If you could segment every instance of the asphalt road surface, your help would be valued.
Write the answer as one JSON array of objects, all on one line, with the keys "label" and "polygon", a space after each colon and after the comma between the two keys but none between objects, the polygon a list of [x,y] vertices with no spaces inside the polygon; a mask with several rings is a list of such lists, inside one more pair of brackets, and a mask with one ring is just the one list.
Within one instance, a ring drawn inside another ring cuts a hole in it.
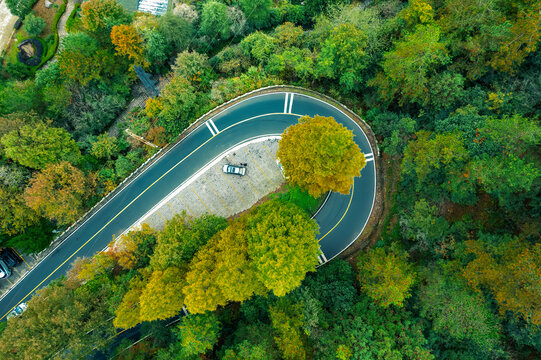
[{"label": "asphalt road surface", "polygon": [[17,305],[29,299],[36,290],[45,286],[50,282],[66,273],[76,257],[89,257],[106,247],[114,235],[119,235],[133,224],[157,203],[193,174],[224,151],[246,140],[269,135],[279,135],[289,126],[296,123],[301,115],[331,116],[355,133],[355,140],[367,158],[367,164],[355,181],[350,195],[331,194],[322,209],[315,217],[320,227],[320,244],[323,254],[319,260],[325,262],[332,259],[349,246],[363,230],[368,220],[374,204],[376,186],[374,153],[365,134],[356,123],[335,107],[314,98],[296,93],[283,92],[254,96],[233,105],[201,125],[134,179],[77,229],[60,245],[41,262],[34,267],[0,302],[0,321]]}]

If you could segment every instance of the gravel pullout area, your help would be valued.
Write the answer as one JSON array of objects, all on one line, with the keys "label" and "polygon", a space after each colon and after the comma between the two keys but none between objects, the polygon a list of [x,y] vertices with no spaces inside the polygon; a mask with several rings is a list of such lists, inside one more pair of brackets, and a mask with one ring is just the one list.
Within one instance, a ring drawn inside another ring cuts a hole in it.
[{"label": "gravel pullout area", "polygon": [[[257,139],[249,143],[240,145],[214,161],[202,170],[198,172],[186,182],[182,184],[134,225],[131,229],[137,229],[143,222],[157,230],[162,230],[167,220],[184,211],[191,216],[198,217],[206,213],[224,217],[230,217],[246,210],[253,206],[258,200],[275,191],[283,184],[285,180],[276,161],[276,153],[278,149],[278,138],[271,139]],[[245,176],[241,176],[223,173],[222,168],[224,164],[238,165],[242,163],[247,163],[247,171]]]}]

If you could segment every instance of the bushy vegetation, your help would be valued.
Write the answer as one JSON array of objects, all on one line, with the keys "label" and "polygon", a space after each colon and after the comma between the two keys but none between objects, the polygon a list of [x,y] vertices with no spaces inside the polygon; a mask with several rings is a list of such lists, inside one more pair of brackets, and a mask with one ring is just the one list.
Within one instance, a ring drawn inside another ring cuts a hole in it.
[{"label": "bushy vegetation", "polygon": [[[34,349],[75,357],[97,346],[122,358],[156,358],[279,359],[336,359],[365,358],[390,359],[535,359],[541,355],[540,252],[540,108],[539,1],[383,0],[368,4],[346,1],[205,1],[175,4],[172,12],[159,18],[148,14],[128,14],[113,0],[89,0],[83,4],[77,30],[65,38],[55,63],[37,72],[35,78],[17,80],[4,70],[0,85],[0,150],[1,243],[35,249],[35,237],[25,236],[71,221],[131,172],[150,150],[131,145],[123,138],[104,134],[126,104],[135,77],[131,69],[135,63],[156,74],[170,74],[162,93],[128,115],[124,126],[158,144],[173,140],[201,114],[229,99],[262,86],[287,83],[314,89],[343,102],[369,122],[378,138],[386,168],[385,226],[375,244],[354,259],[357,269],[338,259],[303,278],[314,269],[317,253],[313,226],[296,206],[275,199],[230,224],[219,218],[174,219],[160,235],[149,229],[129,235],[124,247],[77,263],[68,278],[44,289],[19,319],[11,320],[1,338],[0,349],[14,358],[32,358]],[[142,332],[150,337],[128,350],[107,350],[104,339],[115,331],[106,320],[114,314],[117,327],[128,327],[144,321]],[[317,181],[294,183],[316,195],[331,189],[347,192],[348,182],[322,183],[313,169]],[[163,320],[178,314],[184,304],[194,313],[169,329]],[[62,202],[42,195],[52,188],[73,205],[67,213]],[[297,221],[295,234],[284,234],[289,219]],[[306,203],[294,190],[283,200]],[[278,264],[286,252],[291,268]],[[350,176],[363,166],[357,157]],[[55,183],[59,172],[69,181]],[[37,320],[42,312],[59,314]],[[27,146],[34,135],[38,148]],[[30,326],[44,320],[44,326]]]}]

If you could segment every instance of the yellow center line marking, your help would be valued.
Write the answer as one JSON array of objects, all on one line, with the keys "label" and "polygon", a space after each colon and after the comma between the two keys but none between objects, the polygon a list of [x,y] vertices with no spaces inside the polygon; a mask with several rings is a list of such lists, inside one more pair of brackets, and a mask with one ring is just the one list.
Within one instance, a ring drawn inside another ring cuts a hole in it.
[{"label": "yellow center line marking", "polygon": [[262,144],[264,147],[269,156],[273,159],[275,159],[275,156],[272,156],[271,152],[270,151],[267,146],[263,143]]},{"label": "yellow center line marking", "polygon": [[261,172],[271,185],[272,185],[272,183],[265,173],[254,158],[250,155],[246,149],[245,148],[245,153],[249,156],[256,165]]},{"label": "yellow center line marking", "polygon": [[[28,297],[46,281],[57,271],[69,261],[83,248],[129,207],[158,182],[191,156],[213,139],[218,135],[214,135],[196,148],[173,166],[141,192],[112,218],[101,228],[85,242],[36,286],[6,313],[0,319],[1,320],[18,305]],[[295,116],[302,117],[302,115],[296,114],[270,113],[254,116],[240,121],[223,129],[219,134],[223,133],[227,130],[242,123],[262,117],[274,115],[285,116]]]},{"label": "yellow center line marking", "polygon": [[217,167],[220,173],[233,189],[241,200],[245,203],[247,202],[244,199],[233,185],[223,173],[219,167]]},{"label": "yellow center line marking", "polygon": [[28,267],[28,268],[32,268],[31,267],[26,261],[18,252],[15,248],[12,248],[15,252],[24,262]]},{"label": "yellow center line marking", "polygon": [[347,213],[349,209],[352,202],[354,191],[354,184],[353,182],[350,199],[347,207],[344,213],[337,223],[323,236],[318,240],[318,242],[322,240],[338,226],[341,222]]},{"label": "yellow center line marking", "polygon": [[214,192],[231,214],[232,214],[232,212],[228,205],[226,203],[223,199],[218,193],[215,189],[210,183],[205,176],[204,178],[203,176],[204,181],[209,185]]},{"label": "yellow center line marking", "polygon": [[179,193],[178,197],[182,202],[184,205],[189,211],[192,216],[194,216],[194,214],[190,207],[187,204],[181,196]]},{"label": "yellow center line marking", "polygon": [[179,214],[175,211],[175,210],[171,205],[169,202],[167,204],[172,211],[177,215]]},{"label": "yellow center line marking", "polygon": [[198,198],[200,201],[211,215],[214,215],[203,201],[199,195],[197,193],[193,187],[192,185],[191,188],[193,192]]}]

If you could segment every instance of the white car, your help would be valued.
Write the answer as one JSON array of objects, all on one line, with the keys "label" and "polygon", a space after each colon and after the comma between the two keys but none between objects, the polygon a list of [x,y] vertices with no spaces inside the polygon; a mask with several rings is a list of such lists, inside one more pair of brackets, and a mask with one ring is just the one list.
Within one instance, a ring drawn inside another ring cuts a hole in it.
[{"label": "white car", "polygon": [[11,275],[11,270],[7,264],[2,260],[0,258],[0,279],[7,278]]},{"label": "white car", "polygon": [[24,302],[16,306],[7,316],[8,319],[12,317],[14,317],[18,316],[23,313],[26,309],[27,308],[27,304],[28,303]]},{"label": "white car", "polygon": [[225,164],[222,169],[223,172],[227,174],[233,174],[243,176],[246,174],[246,168],[244,167],[234,165],[226,164]]}]

